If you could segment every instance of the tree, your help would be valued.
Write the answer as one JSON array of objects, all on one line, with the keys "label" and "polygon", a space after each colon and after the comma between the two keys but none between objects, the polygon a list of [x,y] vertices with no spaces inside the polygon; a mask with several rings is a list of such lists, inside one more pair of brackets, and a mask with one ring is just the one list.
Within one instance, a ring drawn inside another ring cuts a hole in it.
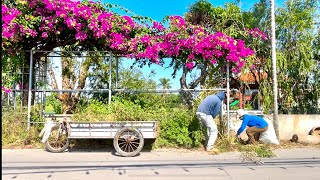
[{"label": "tree", "polygon": [[160,106],[158,104],[154,104],[154,102],[159,102],[160,97],[153,93],[148,92],[149,89],[156,89],[156,82],[149,77],[148,76],[144,76],[141,70],[136,68],[126,68],[121,65],[120,66],[119,77],[118,88],[123,90],[124,91],[120,90],[116,95],[121,98],[129,100],[139,105],[144,108],[153,107],[151,108],[156,108],[156,106]]},{"label": "tree", "polygon": [[[190,6],[188,11],[185,16],[187,21],[193,24],[203,25],[209,32],[222,32],[233,38],[245,40],[244,41],[246,45],[255,51],[255,55],[247,59],[247,64],[243,70],[245,72],[251,72],[255,79],[255,83],[259,85],[260,81],[262,78],[260,73],[256,73],[261,71],[266,63],[270,52],[267,45],[269,43],[267,35],[257,27],[264,27],[260,20],[267,18],[263,16],[266,10],[264,1],[255,5],[255,10],[252,12],[242,12],[238,6],[232,3],[226,3],[224,7],[214,7],[208,0],[200,0]],[[221,64],[215,67],[209,66],[202,69],[205,73],[201,73],[200,82],[201,87],[217,87],[221,86],[222,81],[225,77],[226,69],[225,64]],[[243,94],[245,89],[244,87],[246,82],[241,82],[237,77],[238,71],[230,72],[235,80],[236,78],[241,84],[240,90]],[[193,81],[190,85],[193,85]]]},{"label": "tree", "polygon": [[[113,68],[113,72],[108,72],[110,64],[107,58],[104,58],[104,56],[108,56],[108,54],[91,53],[87,53],[77,54],[63,51],[61,54],[61,62],[62,74],[57,74],[51,64],[49,70],[50,82],[50,86],[55,90],[59,90],[57,79],[57,76],[61,76],[62,84],[62,90],[68,90],[65,92],[55,93],[55,97],[62,102],[62,113],[72,113],[75,109],[77,104],[80,100],[80,96],[84,93],[80,91],[86,87],[93,89],[108,89],[108,79],[110,73],[115,77],[115,68]],[[92,93],[88,93],[87,95],[93,94],[93,98],[97,94],[94,92]],[[70,91],[72,90],[77,90],[74,92]],[[115,66],[114,63],[110,65]],[[64,50],[61,47],[60,50]]]},{"label": "tree", "polygon": [[317,35],[313,44],[313,56],[316,62],[316,64],[313,69],[312,72],[311,79],[310,77],[312,83],[311,96],[312,96],[311,104],[313,105],[311,108],[311,113],[320,113],[320,31],[319,27],[317,31]]},{"label": "tree", "polygon": [[[29,49],[50,51],[54,48],[59,47],[70,50],[91,50],[108,51],[119,56],[134,58],[142,65],[149,63],[163,64],[163,57],[172,57],[172,66],[182,68],[185,73],[196,67],[202,69],[202,73],[207,73],[203,70],[209,66],[221,65],[227,60],[232,66],[234,71],[239,71],[244,65],[245,59],[253,54],[252,50],[246,47],[243,41],[234,39],[220,32],[212,33],[205,31],[202,27],[189,24],[180,16],[170,16],[168,29],[158,22],[153,22],[152,26],[137,23],[130,16],[121,16],[115,13],[109,11],[108,7],[98,3],[85,1],[79,2],[68,0],[60,0],[56,1],[44,0],[34,0],[20,1],[6,1],[2,7],[3,21],[3,51],[13,56]],[[47,54],[42,53],[38,53],[33,55],[36,60]],[[181,77],[181,87],[186,89],[185,77]],[[193,89],[201,79],[190,86]],[[13,49],[18,50],[13,55],[11,51]]]},{"label": "tree", "polygon": [[170,79],[165,78],[161,78],[159,79],[160,83],[159,85],[162,87],[163,91],[163,95],[165,95],[167,93],[166,90],[166,89],[170,89],[171,87]]},{"label": "tree", "polygon": [[288,110],[292,109],[293,113],[307,113],[315,104],[310,102],[315,102],[312,90],[312,87],[315,82],[310,80],[313,67],[317,64],[313,56],[313,43],[315,39],[315,28],[314,30],[315,11],[317,7],[317,4],[315,0],[298,0],[296,1],[287,1],[284,7],[278,9],[277,20],[278,27],[277,30],[277,45],[279,54],[277,58],[278,62],[278,67],[281,71],[278,72],[279,86],[279,91],[280,97],[279,102],[284,110]]}]

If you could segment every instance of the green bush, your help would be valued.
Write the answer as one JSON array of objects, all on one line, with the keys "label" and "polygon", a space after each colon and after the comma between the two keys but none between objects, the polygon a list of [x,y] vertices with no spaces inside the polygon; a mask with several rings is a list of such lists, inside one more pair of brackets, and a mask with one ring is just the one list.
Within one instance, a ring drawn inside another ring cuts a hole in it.
[{"label": "green bush", "polygon": [[[42,105],[33,105],[35,106],[31,106],[30,117],[30,121],[33,122],[44,122],[44,119],[42,115],[42,110],[43,110],[41,106]],[[27,121],[27,119],[24,120]]]},{"label": "green bush", "polygon": [[114,99],[111,104],[106,104],[108,103],[96,100],[89,101],[91,102],[85,106],[84,105],[79,108],[73,116],[73,119],[77,121],[137,121],[156,120],[157,115],[152,108],[145,108],[143,109],[140,105],[130,101],[123,99]]},{"label": "green bush", "polygon": [[91,100],[89,103],[85,104],[84,103],[77,107],[77,108],[74,115],[73,113],[73,120],[76,121],[108,121],[113,120],[108,117],[108,115],[111,114],[110,110],[108,109],[108,105],[105,105],[107,104],[103,102],[98,100]]},{"label": "green bush", "polygon": [[[136,99],[134,102],[125,98],[115,97],[111,104],[96,100],[92,100],[86,105],[82,105],[73,116],[73,120],[80,121],[159,121],[160,127],[159,136],[156,141],[155,146],[160,147],[184,147],[188,148],[201,146],[203,139],[203,134],[198,121],[194,113],[194,112],[187,110],[187,107],[182,107],[181,104],[175,107],[170,103],[170,108],[160,104],[164,103],[153,103],[153,106],[142,107],[141,102]],[[146,96],[149,98],[152,96]]]},{"label": "green bush", "polygon": [[160,147],[185,147],[183,148],[200,147],[202,140],[202,133],[198,122],[192,112],[183,109],[173,108],[168,110],[163,116],[163,117],[160,121],[160,132],[158,140],[156,145]]},{"label": "green bush", "polygon": [[57,99],[55,94],[51,94],[50,96],[46,96],[46,107],[45,111],[48,112],[54,112],[56,114],[61,114],[62,112],[62,105],[61,101],[60,101]]}]

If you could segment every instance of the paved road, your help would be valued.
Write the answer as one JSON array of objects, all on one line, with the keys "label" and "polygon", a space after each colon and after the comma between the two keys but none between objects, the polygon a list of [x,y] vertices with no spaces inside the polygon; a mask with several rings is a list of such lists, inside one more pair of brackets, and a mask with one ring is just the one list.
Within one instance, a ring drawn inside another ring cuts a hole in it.
[{"label": "paved road", "polygon": [[295,149],[288,149],[276,150],[277,158],[272,158],[262,159],[263,164],[258,165],[250,161],[243,162],[239,157],[241,154],[237,152],[224,153],[219,155],[210,155],[205,152],[175,151],[162,150],[149,152],[142,152],[139,156],[126,158],[118,156],[109,150],[103,151],[76,151],[60,153],[50,153],[41,149],[31,150],[22,149],[20,150],[14,150],[2,149],[2,178],[6,180],[19,179],[32,179],[36,180],[41,179],[57,180],[64,179],[83,179],[88,180],[109,179],[142,179],[146,180],[167,179],[181,180],[198,179],[224,179],[228,180],[247,179],[257,179],[261,180],[268,179],[282,179],[299,180],[304,179],[313,180],[320,180],[320,150],[315,148],[297,148]]}]

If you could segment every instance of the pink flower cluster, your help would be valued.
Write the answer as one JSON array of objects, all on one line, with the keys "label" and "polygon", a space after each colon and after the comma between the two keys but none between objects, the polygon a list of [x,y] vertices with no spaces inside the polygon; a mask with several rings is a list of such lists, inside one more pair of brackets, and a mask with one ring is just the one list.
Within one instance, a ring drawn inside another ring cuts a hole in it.
[{"label": "pink flower cluster", "polygon": [[[96,44],[100,47],[106,47],[100,50],[109,50],[114,51],[128,57],[132,58],[149,60],[154,63],[160,63],[162,57],[172,57],[182,60],[188,69],[192,69],[203,61],[208,61],[213,64],[223,61],[231,63],[235,72],[239,71],[245,65],[245,58],[254,54],[253,50],[246,47],[243,41],[234,39],[220,32],[213,34],[207,32],[201,27],[192,25],[188,23],[180,16],[170,16],[169,28],[165,28],[161,23],[154,22],[152,26],[138,24],[130,16],[121,16],[105,10],[99,3],[93,2],[82,2],[70,0],[27,0],[27,4],[19,10],[2,5],[3,22],[5,25],[3,32],[3,40],[6,42],[13,42],[13,37],[23,40],[44,39],[48,41],[60,42],[66,39],[72,37],[82,43]],[[17,18],[21,22],[27,22],[29,25],[15,23]],[[19,49],[19,43],[10,43],[16,45]],[[14,48],[10,46],[5,48],[10,49]],[[29,13],[24,15],[20,12]]]},{"label": "pink flower cluster", "polygon": [[152,28],[160,32],[161,32],[165,30],[165,28],[161,23],[157,22],[153,22],[153,24]]},{"label": "pink flower cluster", "polygon": [[264,40],[268,40],[269,39],[267,35],[258,28],[249,29],[245,28],[244,30],[248,32],[248,34],[253,36],[254,37],[259,38]]},{"label": "pink flower cluster", "polygon": [[8,94],[9,93],[11,92],[11,89],[7,88],[4,86],[2,86],[2,91],[3,91]]},{"label": "pink flower cluster", "polygon": [[17,33],[19,29],[19,24],[15,22],[16,17],[20,15],[21,13],[20,11],[15,8],[9,8],[4,4],[2,4],[2,37],[8,39],[12,41],[14,41],[14,37]]},{"label": "pink flower cluster", "polygon": [[[184,56],[186,67],[189,69],[193,69],[197,62],[209,60],[211,64],[215,64],[222,60],[223,61],[225,60],[234,66],[232,71],[237,72],[245,66],[245,58],[254,54],[254,51],[246,47],[242,40],[236,40],[220,32],[213,34],[208,33],[202,28],[198,26],[194,26],[187,24],[181,17],[174,16],[170,17],[170,26],[166,31],[168,32],[156,36],[146,35],[136,37],[131,41],[129,43],[129,51],[133,53],[128,56],[140,59],[148,59],[154,62],[159,62],[159,54],[165,57],[173,57],[180,58]],[[169,31],[173,29],[179,29],[179,31]],[[144,48],[139,48],[140,47],[146,47]]]}]

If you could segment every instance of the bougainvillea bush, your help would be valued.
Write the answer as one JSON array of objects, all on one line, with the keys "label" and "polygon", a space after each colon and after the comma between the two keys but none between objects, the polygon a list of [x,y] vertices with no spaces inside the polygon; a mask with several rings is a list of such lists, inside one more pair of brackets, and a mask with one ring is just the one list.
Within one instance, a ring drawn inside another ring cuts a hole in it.
[{"label": "bougainvillea bush", "polygon": [[202,27],[188,24],[181,16],[171,16],[169,19],[169,26],[167,27],[157,21],[150,24],[142,24],[128,16],[122,16],[108,10],[107,6],[98,2],[63,0],[17,0],[15,1],[5,1],[2,5],[2,21],[3,25],[2,38],[3,41],[2,46],[3,50],[9,54],[13,55],[22,52],[18,50],[28,50],[32,49],[41,50],[51,50],[56,47],[72,46],[76,47],[80,47],[84,50],[101,50],[110,51],[119,55],[126,57],[134,58],[138,60],[161,64],[164,57],[171,57],[180,60],[189,69],[194,68],[196,64],[201,64],[202,61],[207,61],[214,65],[223,62],[229,62],[232,66],[234,72],[238,72],[245,65],[245,58],[254,54],[253,50],[246,47],[244,41],[234,39],[220,32],[213,33],[208,33]]}]

